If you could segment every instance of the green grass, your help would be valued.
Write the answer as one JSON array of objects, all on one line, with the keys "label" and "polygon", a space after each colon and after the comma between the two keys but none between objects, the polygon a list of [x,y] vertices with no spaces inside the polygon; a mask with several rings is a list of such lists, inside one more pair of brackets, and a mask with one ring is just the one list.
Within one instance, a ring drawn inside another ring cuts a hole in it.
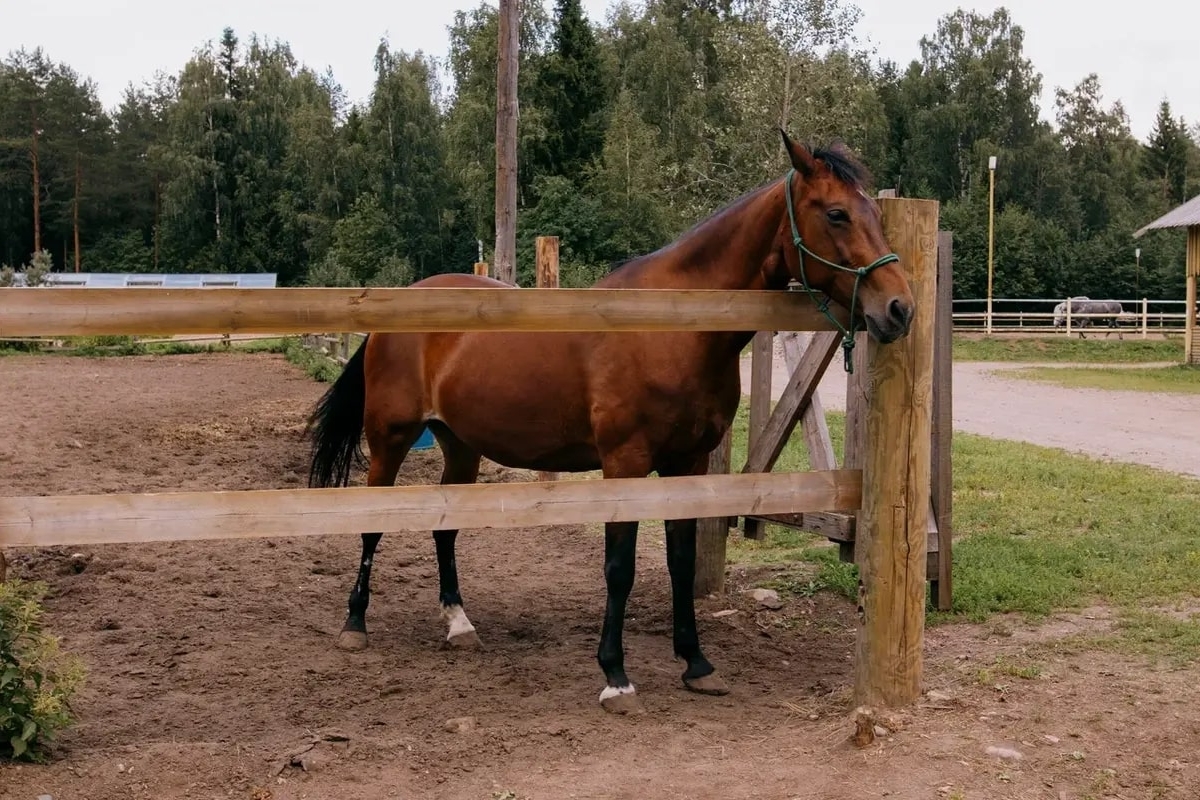
[{"label": "green grass", "polygon": [[[1071,609],[1102,601],[1131,612],[1155,604],[1168,605],[1200,596],[1200,482],[1136,465],[1106,463],[1048,448],[956,432],[954,439],[954,603],[951,612],[929,612],[930,624],[963,619],[982,622],[995,613],[1016,612],[1036,618],[1059,609]],[[821,537],[770,525],[763,541],[746,540],[734,533],[730,538],[729,559],[742,564],[798,565],[773,579],[773,587],[799,594],[826,589],[854,598],[857,578],[854,566],[837,562],[837,549]],[[775,468],[780,471],[807,468],[801,437],[793,437]],[[735,424],[734,467],[744,461],[747,411],[743,408]],[[837,451],[841,449],[844,415],[831,412],[827,416]],[[1192,635],[1173,633],[1174,641],[1196,641],[1196,653],[1200,656],[1200,624],[1180,622]]]},{"label": "green grass", "polygon": [[955,335],[953,345],[953,356],[956,361],[1025,362],[1075,362],[1098,363],[1181,361],[1183,357],[1183,339],[1170,340],[1114,339],[1085,339],[1061,337],[1029,338],[969,338]]},{"label": "green grass", "polygon": [[88,337],[66,337],[63,348],[42,348],[35,344],[25,345],[13,343],[0,347],[0,357],[32,355],[66,357],[121,357],[143,355],[174,355],[229,352],[250,353],[284,353],[291,339],[286,337],[239,340],[234,340],[228,348],[219,341],[199,342],[183,342],[179,341],[147,343],[138,341],[132,336],[92,336]]},{"label": "green grass", "polygon": [[1037,367],[1006,372],[1005,376],[1053,383],[1070,388],[1092,388],[1114,390],[1200,394],[1200,369],[1183,365],[1167,367],[1125,368]]}]

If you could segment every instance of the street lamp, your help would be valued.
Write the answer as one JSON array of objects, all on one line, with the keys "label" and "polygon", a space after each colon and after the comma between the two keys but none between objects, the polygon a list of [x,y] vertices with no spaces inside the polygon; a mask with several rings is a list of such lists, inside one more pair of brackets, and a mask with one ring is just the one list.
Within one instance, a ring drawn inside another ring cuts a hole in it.
[{"label": "street lamp", "polygon": [[1140,296],[1140,260],[1141,248],[1135,248],[1135,285],[1136,293]]},{"label": "street lamp", "polygon": [[997,161],[997,156],[990,156],[988,161],[989,175],[989,211],[988,234],[988,272],[987,295],[986,333],[989,337],[992,333],[993,297],[993,253],[994,231],[994,178]]}]

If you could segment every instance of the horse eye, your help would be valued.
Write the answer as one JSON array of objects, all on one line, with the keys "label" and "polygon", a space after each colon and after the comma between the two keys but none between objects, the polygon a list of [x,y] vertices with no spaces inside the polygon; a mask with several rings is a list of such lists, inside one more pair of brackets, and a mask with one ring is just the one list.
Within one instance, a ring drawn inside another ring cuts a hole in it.
[{"label": "horse eye", "polygon": [[831,223],[838,224],[842,224],[849,221],[849,217],[845,210],[839,209],[832,209],[827,212],[827,218]]}]

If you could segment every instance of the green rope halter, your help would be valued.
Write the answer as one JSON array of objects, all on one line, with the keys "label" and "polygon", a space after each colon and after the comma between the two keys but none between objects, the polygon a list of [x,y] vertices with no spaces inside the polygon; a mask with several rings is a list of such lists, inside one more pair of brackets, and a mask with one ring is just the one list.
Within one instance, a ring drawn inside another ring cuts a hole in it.
[{"label": "green rope halter", "polygon": [[[794,168],[789,170],[784,180],[784,189],[788,215],[794,243],[799,257],[800,276],[803,287],[816,304],[818,308],[834,325],[843,335],[842,346],[844,353],[844,368],[847,373],[853,373],[853,364],[852,355],[856,330],[855,312],[859,286],[862,279],[876,269],[889,263],[900,261],[899,256],[894,253],[885,254],[866,266],[857,268],[850,268],[826,260],[809,249],[803,242],[796,223],[791,188],[791,179],[795,172]],[[828,310],[830,299],[827,294],[823,300],[819,299],[807,281],[805,266],[805,254],[812,258],[836,270],[855,274],[855,281],[851,298],[849,328],[844,327]]]}]

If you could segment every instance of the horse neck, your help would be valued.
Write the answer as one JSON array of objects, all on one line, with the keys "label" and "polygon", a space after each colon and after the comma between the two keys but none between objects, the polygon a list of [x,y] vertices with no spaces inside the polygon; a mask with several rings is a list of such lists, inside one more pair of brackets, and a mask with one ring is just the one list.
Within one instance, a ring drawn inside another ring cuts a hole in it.
[{"label": "horse neck", "polygon": [[[780,182],[773,181],[740,198],[663,249],[630,263],[597,284],[609,287],[715,290],[757,290],[786,288],[788,280],[786,268],[777,252],[785,201]],[[751,332],[694,332],[710,360],[736,358],[755,335]]]}]

